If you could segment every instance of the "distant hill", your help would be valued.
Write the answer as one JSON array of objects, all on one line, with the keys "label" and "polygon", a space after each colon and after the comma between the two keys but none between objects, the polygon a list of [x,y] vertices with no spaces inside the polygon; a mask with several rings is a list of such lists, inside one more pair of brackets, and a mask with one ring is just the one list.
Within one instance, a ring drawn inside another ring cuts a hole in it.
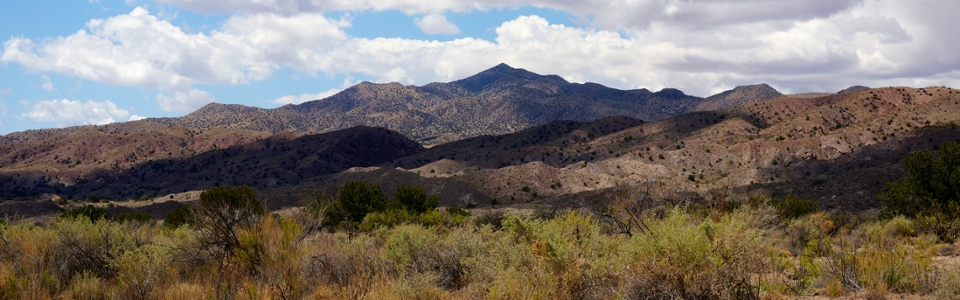
[{"label": "distant hill", "polygon": [[704,99],[704,101],[697,105],[696,111],[709,111],[735,107],[768,99],[783,96],[783,94],[766,84],[756,84],[758,85],[741,86]]},{"label": "distant hill", "polygon": [[118,131],[117,126],[93,127],[70,134],[0,147],[0,199],[35,196],[43,193],[85,198],[91,195],[114,199],[127,199],[205,189],[219,185],[250,185],[260,189],[299,182],[318,176],[333,174],[354,167],[375,166],[424,151],[420,145],[395,132],[384,129],[360,126],[322,134],[311,134],[283,132],[271,135],[263,132],[215,129],[203,131],[145,123],[149,125],[132,131]]},{"label": "distant hill", "polygon": [[405,86],[398,83],[379,84],[367,82],[360,83],[328,98],[270,109],[212,103],[184,117],[147,119],[146,121],[189,128],[209,128],[242,129],[272,132],[288,131],[307,132],[311,131],[324,132],[360,125],[382,127],[397,131],[426,145],[433,145],[468,137],[510,133],[557,120],[590,121],[612,116],[620,115],[647,121],[655,121],[693,111],[721,109],[763,100],[781,94],[765,84],[742,87],[706,99],[688,95],[677,89],[664,89],[658,92],[652,92],[645,89],[621,90],[607,87],[594,83],[571,83],[556,75],[540,75],[529,71],[501,64],[470,77],[447,83],[432,83],[422,86]]},{"label": "distant hill", "polygon": [[[414,155],[401,158],[381,169],[336,175],[323,182],[337,183],[356,178],[393,185],[409,182],[410,174],[439,191],[455,188],[459,191],[476,190],[473,194],[464,192],[450,202],[463,204],[473,201],[500,205],[554,207],[595,205],[624,185],[647,185],[647,197],[672,201],[709,201],[716,190],[736,201],[758,193],[781,197],[791,194],[817,201],[825,208],[857,211],[877,207],[876,196],[885,183],[904,178],[903,158],[911,152],[932,147],[946,141],[960,141],[960,90],[939,87],[919,88],[882,88],[818,97],[780,97],[728,109],[690,113],[654,122],[644,122],[625,129],[628,119],[605,119],[585,124],[574,122],[554,122],[509,135],[476,137],[438,146]],[[604,127],[611,128],[606,132],[592,131]]]},{"label": "distant hill", "polygon": [[850,87],[845,89],[838,92],[838,94],[853,93],[861,92],[863,91],[870,90],[870,88],[865,86],[852,86]]},{"label": "distant hill", "polygon": [[[270,133],[261,131],[222,129],[195,129],[144,122],[134,122],[12,134],[0,143],[0,199],[47,199],[55,195],[77,200],[96,195],[113,199],[156,197],[186,199],[211,186],[244,184],[253,186],[274,207],[298,204],[298,197],[323,189],[331,193],[346,180],[363,180],[381,185],[388,193],[398,186],[413,184],[424,186],[428,193],[441,195],[441,205],[497,205],[555,207],[599,205],[624,185],[647,185],[650,198],[678,201],[708,201],[719,191],[738,201],[758,192],[779,197],[791,194],[818,201],[825,209],[859,210],[877,207],[875,196],[885,183],[905,177],[902,159],[913,151],[932,147],[944,141],[960,141],[960,90],[939,87],[915,88],[895,87],[809,97],[782,96],[725,109],[693,112],[649,123],[622,115],[588,122],[556,120],[505,135],[483,135],[425,148],[395,131],[362,126],[325,133],[291,132]],[[449,93],[506,84],[481,76]],[[511,75],[518,78],[531,75],[521,72]]]}]

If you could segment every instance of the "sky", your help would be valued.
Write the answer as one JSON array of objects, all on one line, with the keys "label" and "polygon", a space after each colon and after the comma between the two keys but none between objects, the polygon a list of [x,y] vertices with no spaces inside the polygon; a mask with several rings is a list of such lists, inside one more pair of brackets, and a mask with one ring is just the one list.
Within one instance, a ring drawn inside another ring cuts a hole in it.
[{"label": "sky", "polygon": [[119,122],[143,118],[183,116],[213,101],[269,108],[323,98],[362,81],[416,85],[461,79],[502,63],[541,74],[557,74],[572,82],[594,82],[620,89],[646,88],[655,91],[669,87],[697,96],[708,96],[740,85],[767,83],[785,93],[834,92],[850,86],[960,86],[960,17],[960,1],[940,0],[416,0],[2,0],[0,8],[0,134],[33,129]]}]

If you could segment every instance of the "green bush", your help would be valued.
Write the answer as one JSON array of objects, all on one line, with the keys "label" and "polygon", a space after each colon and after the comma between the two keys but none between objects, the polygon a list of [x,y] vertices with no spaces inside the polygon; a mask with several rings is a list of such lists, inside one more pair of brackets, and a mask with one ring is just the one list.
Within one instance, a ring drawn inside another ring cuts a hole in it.
[{"label": "green bush", "polygon": [[414,214],[421,214],[430,210],[436,209],[440,198],[436,195],[427,195],[422,187],[416,186],[405,186],[397,189],[397,190],[394,194],[395,198],[403,208]]},{"label": "green bush", "polygon": [[262,215],[266,213],[266,205],[257,198],[255,190],[248,186],[238,186],[236,187],[226,186],[211,188],[202,192],[199,201],[200,206],[203,210],[211,212],[216,211],[231,214],[235,214],[239,217],[245,217],[255,215]]},{"label": "green bush", "polygon": [[890,217],[897,215],[902,215],[914,218],[931,217],[934,225],[933,232],[944,241],[952,241],[958,233],[957,226],[960,221],[960,144],[953,142],[946,142],[940,145],[940,149],[935,155],[932,149],[916,152],[905,158],[904,162],[909,172],[907,180],[888,183],[879,196],[881,203],[885,205],[883,216]]},{"label": "green bush", "polygon": [[781,200],[773,204],[778,210],[781,217],[788,219],[794,219],[814,212],[819,209],[819,205],[814,201],[800,198],[793,195],[789,195]]},{"label": "green bush", "polygon": [[113,215],[104,208],[98,207],[91,205],[87,205],[76,209],[65,212],[60,215],[60,218],[76,218],[80,217],[85,218],[92,221],[101,220],[101,219],[108,220],[113,219]]},{"label": "green bush", "polygon": [[393,227],[405,223],[409,223],[414,217],[409,214],[406,210],[398,209],[392,209],[381,212],[374,212],[367,214],[363,221],[359,227],[362,230],[367,231],[382,227]]},{"label": "green bush", "polygon": [[365,182],[361,181],[351,181],[345,183],[338,192],[332,204],[326,208],[324,224],[328,226],[335,227],[344,222],[350,222],[350,224],[357,224],[361,223],[368,213],[385,211],[388,207],[389,203],[385,194],[380,190],[379,186],[373,185],[369,185]]},{"label": "green bush", "polygon": [[767,250],[763,245],[765,231],[751,226],[752,212],[744,210],[725,215],[715,222],[709,218],[698,222],[689,214],[675,208],[667,213],[664,219],[651,221],[649,233],[634,236],[631,242],[636,246],[632,251],[636,261],[637,278],[631,291],[631,298],[682,299],[759,299],[751,277],[768,271],[763,263]]},{"label": "green bush", "polygon": [[164,219],[163,226],[171,228],[176,228],[185,225],[190,225],[194,223],[194,218],[195,218],[193,209],[188,205],[184,205],[169,212]]},{"label": "green bush", "polygon": [[196,243],[189,248],[183,250],[202,253],[209,256],[197,260],[201,265],[215,262],[223,266],[229,258],[239,259],[244,267],[251,271],[261,262],[264,247],[256,237],[256,233],[260,231],[260,223],[266,211],[266,207],[263,202],[258,199],[254,190],[248,186],[225,186],[208,189],[200,194],[199,206],[194,212],[193,224],[198,233]]}]

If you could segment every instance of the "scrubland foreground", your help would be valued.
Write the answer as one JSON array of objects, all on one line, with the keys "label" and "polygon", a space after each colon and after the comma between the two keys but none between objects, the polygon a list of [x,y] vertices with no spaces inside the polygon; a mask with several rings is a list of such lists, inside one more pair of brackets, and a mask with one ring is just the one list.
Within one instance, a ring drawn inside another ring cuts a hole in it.
[{"label": "scrubland foreground", "polygon": [[[456,208],[416,212],[371,213],[356,227],[323,228],[325,209],[311,205],[283,216],[265,213],[246,203],[220,199],[220,203],[204,202],[180,216],[189,221],[177,227],[129,218],[112,218],[89,211],[66,214],[46,224],[15,222],[3,225],[0,235],[0,299],[556,299],[788,299],[800,296],[844,297],[881,299],[892,295],[946,299],[960,298],[960,268],[956,266],[957,244],[941,241],[923,220],[811,211],[804,200],[792,198],[770,201],[770,197],[756,196],[744,204],[661,206],[637,211],[637,198],[627,190],[619,200],[602,210],[517,214],[489,211],[472,214]],[[245,196],[242,189],[222,188],[221,195]]]}]

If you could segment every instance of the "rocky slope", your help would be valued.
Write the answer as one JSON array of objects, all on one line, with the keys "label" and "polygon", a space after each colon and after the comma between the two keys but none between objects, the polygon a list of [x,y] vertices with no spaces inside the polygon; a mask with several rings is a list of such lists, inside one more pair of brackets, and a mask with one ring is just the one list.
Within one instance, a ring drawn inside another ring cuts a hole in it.
[{"label": "rocky slope", "polygon": [[[0,198],[35,198],[43,194],[55,194],[74,199],[95,195],[117,199],[164,196],[226,184],[247,184],[256,187],[274,206],[295,205],[299,197],[321,189],[332,191],[346,180],[364,180],[382,185],[388,193],[400,185],[415,184],[442,196],[442,205],[590,205],[603,202],[606,196],[626,185],[653,186],[646,191],[666,200],[711,201],[715,195],[724,194],[736,201],[757,192],[779,196],[793,194],[819,201],[824,207],[859,210],[877,206],[874,198],[884,183],[905,177],[901,161],[908,153],[960,138],[960,91],[942,87],[915,88],[895,87],[796,97],[783,96],[726,109],[693,112],[649,123],[621,115],[593,121],[554,121],[509,134],[478,136],[425,149],[399,133],[380,128],[360,127],[327,133],[283,132],[275,134],[252,130],[195,129],[140,122],[10,134],[0,145]],[[456,89],[441,89],[446,85],[434,85],[435,95],[510,90],[509,81],[498,82],[498,76],[478,75],[458,84]],[[509,76],[520,77],[532,75],[520,72]]]},{"label": "rocky slope", "polygon": [[360,125],[382,127],[397,131],[426,145],[433,145],[469,137],[510,133],[556,120],[590,121],[616,115],[621,115],[647,121],[658,120],[697,110],[714,110],[760,101],[781,94],[765,84],[738,88],[706,99],[688,95],[676,89],[665,89],[655,93],[647,90],[619,90],[592,83],[571,83],[556,75],[542,75],[501,64],[470,77],[447,83],[433,83],[422,86],[405,86],[398,83],[379,84],[363,82],[328,98],[272,109],[262,109],[238,105],[210,104],[184,117],[151,119],[146,121],[189,128],[209,128],[242,129],[273,132],[288,130],[302,132],[310,131],[325,132]]},{"label": "rocky slope", "polygon": [[[857,210],[876,207],[875,196],[886,183],[906,176],[901,161],[909,153],[948,141],[960,141],[960,91],[941,87],[926,88],[880,88],[816,98],[782,97],[729,109],[707,112],[697,112],[655,122],[645,123],[609,134],[593,137],[568,129],[568,134],[524,144],[520,134],[464,140],[462,147],[438,148],[396,161],[404,168],[368,170],[377,181],[388,182],[403,172],[442,181],[447,186],[464,186],[477,190],[477,194],[461,195],[456,199],[490,199],[491,203],[518,205],[532,204],[553,205],[586,205],[603,199],[602,195],[624,185],[657,185],[652,189],[665,198],[709,201],[717,191],[740,200],[756,192],[780,196],[791,194],[816,200],[826,207]],[[522,136],[541,131],[552,132],[563,123],[553,123],[526,131]]]},{"label": "rocky slope", "polygon": [[250,185],[260,189],[295,184],[318,176],[336,173],[356,166],[374,166],[424,151],[420,145],[395,132],[380,128],[358,127],[321,134],[313,134],[284,132],[272,135],[263,132],[214,129],[202,131],[173,127],[156,128],[157,124],[137,123],[145,127],[124,131],[115,126],[95,127],[75,133],[0,147],[0,195],[5,198],[35,197],[42,194],[55,194],[74,199],[85,199],[91,196],[113,199],[135,199],[203,189],[219,185]]}]

